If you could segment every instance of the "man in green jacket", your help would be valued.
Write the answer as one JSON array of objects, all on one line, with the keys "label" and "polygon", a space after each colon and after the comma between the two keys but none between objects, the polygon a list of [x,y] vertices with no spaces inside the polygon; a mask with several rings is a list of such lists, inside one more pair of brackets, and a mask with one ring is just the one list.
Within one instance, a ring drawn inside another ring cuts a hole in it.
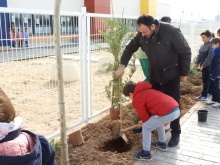
[{"label": "man in green jacket", "polygon": [[145,77],[145,80],[143,81],[148,82],[150,81],[149,68],[149,63],[146,53],[141,50],[141,49],[140,47],[137,53],[137,57],[136,55],[137,59],[139,59],[140,64]]}]

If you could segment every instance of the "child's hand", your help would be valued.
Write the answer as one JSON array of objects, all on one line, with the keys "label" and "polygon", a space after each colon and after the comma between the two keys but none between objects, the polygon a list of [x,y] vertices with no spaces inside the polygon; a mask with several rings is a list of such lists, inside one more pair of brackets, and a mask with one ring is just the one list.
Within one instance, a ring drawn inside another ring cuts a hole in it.
[{"label": "child's hand", "polygon": [[139,127],[142,127],[143,122],[140,120],[138,123]]}]

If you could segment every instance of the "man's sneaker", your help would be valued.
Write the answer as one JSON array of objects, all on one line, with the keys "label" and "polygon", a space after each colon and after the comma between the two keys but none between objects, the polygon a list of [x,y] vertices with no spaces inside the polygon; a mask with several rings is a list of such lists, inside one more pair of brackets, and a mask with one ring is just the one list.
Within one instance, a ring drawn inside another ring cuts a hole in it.
[{"label": "man's sneaker", "polygon": [[209,98],[202,96],[200,96],[195,98],[198,100],[201,101],[207,101],[208,99]]},{"label": "man's sneaker", "polygon": [[212,101],[208,101],[207,100],[206,105],[212,105],[218,103],[213,101]]},{"label": "man's sneaker", "polygon": [[220,103],[216,103],[211,106],[214,108],[220,108]]},{"label": "man's sneaker", "polygon": [[171,136],[171,138],[169,142],[168,143],[168,147],[173,147],[177,146],[180,140],[180,137],[178,136]]},{"label": "man's sneaker", "polygon": [[134,154],[133,157],[134,159],[141,160],[151,160],[151,155],[150,151],[146,151],[142,150],[143,151]]},{"label": "man's sneaker", "polygon": [[167,146],[165,142],[161,142],[157,141],[159,142],[151,142],[151,147],[156,148],[160,150],[165,151],[167,150]]}]

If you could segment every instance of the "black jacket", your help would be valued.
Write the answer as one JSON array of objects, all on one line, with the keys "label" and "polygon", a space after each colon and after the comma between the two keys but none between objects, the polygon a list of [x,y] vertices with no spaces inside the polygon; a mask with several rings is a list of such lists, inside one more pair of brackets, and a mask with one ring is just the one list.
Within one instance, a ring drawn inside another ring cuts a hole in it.
[{"label": "black jacket", "polygon": [[147,55],[149,60],[150,66],[150,79],[155,82],[163,84],[171,80],[176,76],[179,75],[183,76],[187,76],[190,70],[191,56],[191,50],[186,40],[180,31],[172,25],[163,23],[158,23],[157,21],[158,27],[158,31],[152,38],[143,37],[140,32],[134,37],[126,47],[122,55],[121,60],[121,64],[127,66],[128,63],[133,53],[137,51],[140,46]]}]

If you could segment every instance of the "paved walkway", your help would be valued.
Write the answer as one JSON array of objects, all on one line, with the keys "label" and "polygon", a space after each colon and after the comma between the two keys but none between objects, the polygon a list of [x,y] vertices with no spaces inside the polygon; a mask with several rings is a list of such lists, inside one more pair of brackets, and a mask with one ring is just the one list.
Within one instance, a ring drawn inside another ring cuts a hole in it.
[{"label": "paved walkway", "polygon": [[[164,152],[157,150],[152,151],[152,162],[140,161],[135,162],[135,165],[173,165],[171,164],[178,165],[220,165],[220,109],[215,109],[210,106],[207,106],[200,102],[198,102],[188,113],[181,118],[182,129],[181,140],[178,146],[173,148],[168,148],[168,151]],[[208,110],[208,117],[207,122],[198,122],[197,110],[204,109]],[[170,133],[167,134],[167,140],[170,136]]]}]

